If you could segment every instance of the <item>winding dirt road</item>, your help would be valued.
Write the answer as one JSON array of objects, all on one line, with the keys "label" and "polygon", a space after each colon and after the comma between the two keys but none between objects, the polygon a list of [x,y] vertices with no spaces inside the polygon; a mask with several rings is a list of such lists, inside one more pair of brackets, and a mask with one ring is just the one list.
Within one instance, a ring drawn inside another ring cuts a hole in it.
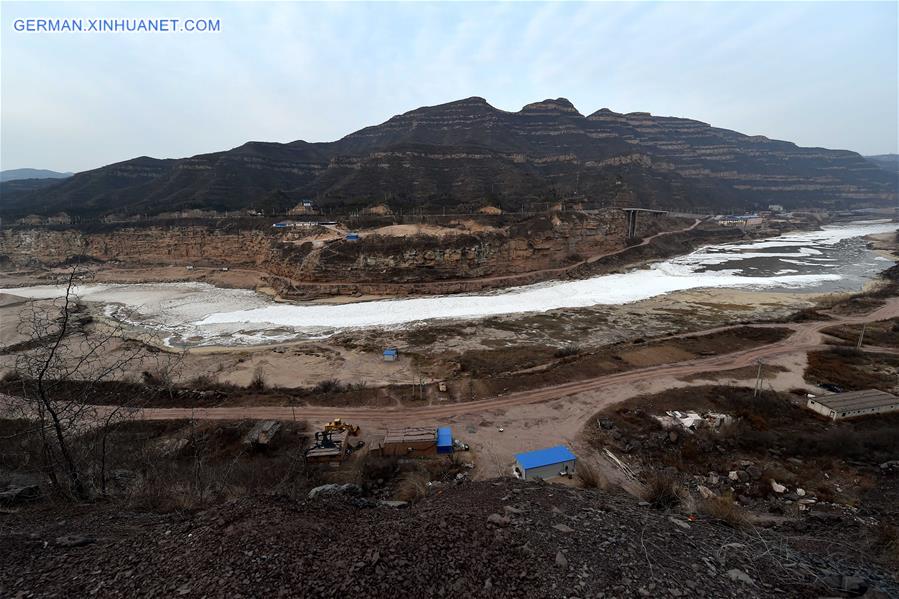
[{"label": "winding dirt road", "polygon": [[[400,425],[404,423],[443,420],[461,415],[483,413],[554,400],[581,393],[601,391],[612,386],[640,383],[665,377],[680,377],[710,371],[735,369],[755,364],[759,360],[769,360],[783,355],[819,349],[826,346],[821,333],[823,329],[842,324],[859,324],[899,317],[899,298],[890,298],[884,306],[866,315],[858,316],[835,316],[833,320],[783,325],[776,325],[793,329],[794,333],[782,341],[746,350],[676,363],[631,370],[620,373],[486,399],[457,403],[434,404],[420,407],[407,406],[368,408],[352,408],[321,406],[282,407],[278,406],[193,408],[154,408],[141,410],[133,416],[138,419],[153,420],[183,419],[190,418],[216,420],[257,419],[290,420],[296,418],[316,422],[327,420],[337,416],[356,422]],[[689,333],[696,336],[708,331]],[[734,327],[718,327],[715,331]]]}]

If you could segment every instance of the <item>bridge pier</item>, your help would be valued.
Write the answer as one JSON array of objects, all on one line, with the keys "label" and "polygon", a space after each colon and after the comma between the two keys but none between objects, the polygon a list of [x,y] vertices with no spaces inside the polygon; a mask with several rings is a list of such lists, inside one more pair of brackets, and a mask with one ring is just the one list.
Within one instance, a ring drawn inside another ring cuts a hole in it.
[{"label": "bridge pier", "polygon": [[620,209],[626,213],[627,231],[626,239],[629,241],[637,238],[637,214],[641,212],[664,215],[669,213],[663,210],[655,210],[639,208],[622,208]]},{"label": "bridge pier", "polygon": [[632,240],[636,238],[637,211],[633,210],[626,210],[627,229],[626,240]]}]

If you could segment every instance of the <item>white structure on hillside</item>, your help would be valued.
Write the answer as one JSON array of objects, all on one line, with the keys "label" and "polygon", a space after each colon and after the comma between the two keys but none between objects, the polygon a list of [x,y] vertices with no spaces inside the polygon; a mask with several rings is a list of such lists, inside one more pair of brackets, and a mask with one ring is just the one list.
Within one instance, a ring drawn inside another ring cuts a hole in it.
[{"label": "white structure on hillside", "polygon": [[894,412],[899,411],[899,398],[889,393],[874,389],[842,393],[813,398],[809,398],[807,404],[808,408],[818,413],[834,420]]}]

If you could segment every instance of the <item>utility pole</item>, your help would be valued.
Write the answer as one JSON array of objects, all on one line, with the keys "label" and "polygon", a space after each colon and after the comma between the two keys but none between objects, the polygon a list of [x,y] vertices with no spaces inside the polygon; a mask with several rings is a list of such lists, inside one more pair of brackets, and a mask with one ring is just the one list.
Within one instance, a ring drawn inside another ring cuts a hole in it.
[{"label": "utility pole", "polygon": [[856,349],[861,349],[863,344],[863,340],[866,329],[866,323],[863,323],[856,347]]}]

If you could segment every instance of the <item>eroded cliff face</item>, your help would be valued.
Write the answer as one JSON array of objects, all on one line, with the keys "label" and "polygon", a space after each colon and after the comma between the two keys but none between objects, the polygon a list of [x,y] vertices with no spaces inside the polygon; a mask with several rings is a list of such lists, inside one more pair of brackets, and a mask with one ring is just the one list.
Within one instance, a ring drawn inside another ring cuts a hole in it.
[{"label": "eroded cliff face", "polygon": [[[212,226],[172,227],[138,227],[88,233],[72,229],[8,229],[0,232],[0,256],[7,269],[53,267],[67,264],[80,257],[128,268],[181,265],[239,268],[251,268],[286,280],[277,286],[286,292],[293,286],[306,292],[338,293],[399,291],[395,285],[408,285],[410,290],[423,284],[444,282],[451,285],[437,288],[435,293],[471,288],[454,284],[467,280],[522,275],[515,283],[529,283],[528,273],[567,267],[589,256],[614,251],[624,246],[625,218],[618,210],[598,214],[556,213],[515,222],[502,227],[486,227],[481,230],[449,227],[434,228],[437,232],[404,235],[362,230],[360,241],[347,241],[341,233],[322,236],[320,232],[251,230],[225,231]],[[678,225],[660,216],[641,220],[640,233],[646,235]]]},{"label": "eroded cliff face", "polygon": [[17,229],[0,231],[0,254],[11,267],[50,267],[64,265],[81,256],[102,262],[117,262],[127,266],[176,265],[255,266],[263,264],[269,255],[272,236],[260,231],[244,231],[228,233],[207,227],[159,228],[146,227],[142,228],[127,228],[105,233],[84,233],[77,230]]},{"label": "eroded cliff face", "polygon": [[[559,267],[579,261],[582,257],[621,248],[624,240],[625,223],[623,214],[615,212],[595,218],[573,213],[534,219],[499,230],[480,233],[464,232],[457,234],[396,237],[369,235],[358,241],[339,240],[316,248],[312,242],[276,245],[265,268],[272,273],[300,281],[319,282],[349,282],[410,283],[499,276]],[[656,220],[645,223],[644,231],[653,231],[663,224]]]}]

